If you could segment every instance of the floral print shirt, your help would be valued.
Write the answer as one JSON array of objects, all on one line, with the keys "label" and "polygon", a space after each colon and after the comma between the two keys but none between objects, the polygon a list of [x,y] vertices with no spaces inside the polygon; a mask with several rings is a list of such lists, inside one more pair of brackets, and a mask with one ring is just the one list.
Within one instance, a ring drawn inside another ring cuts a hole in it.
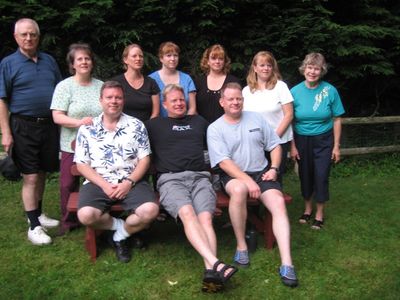
[{"label": "floral print shirt", "polygon": [[[77,135],[74,162],[88,164],[107,181],[111,183],[116,183],[121,179],[130,175],[138,164],[139,160],[151,154],[150,144],[147,131],[143,123],[139,120],[122,113],[119,121],[114,131],[107,130],[102,124],[103,114],[97,117],[93,121],[93,125],[83,126],[80,127]],[[88,183],[87,179],[84,184]]]}]

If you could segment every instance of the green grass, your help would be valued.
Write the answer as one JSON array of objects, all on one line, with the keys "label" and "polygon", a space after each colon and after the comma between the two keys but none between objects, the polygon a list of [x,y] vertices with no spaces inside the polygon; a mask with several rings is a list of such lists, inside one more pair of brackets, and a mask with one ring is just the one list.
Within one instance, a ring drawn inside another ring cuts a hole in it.
[{"label": "green grass", "polygon": [[[118,263],[111,248],[104,246],[96,263],[91,263],[83,243],[85,230],[81,229],[62,237],[55,237],[52,245],[43,247],[32,246],[26,239],[27,225],[20,198],[20,183],[11,183],[0,179],[2,212],[0,231],[0,299],[223,299],[227,298],[236,299],[398,299],[400,294],[399,227],[398,223],[400,212],[399,196],[400,166],[400,154],[347,158],[332,170],[331,185],[331,198],[326,211],[326,226],[321,232],[313,231],[307,226],[297,224],[297,219],[302,212],[303,204],[300,196],[298,179],[294,173],[289,173],[285,179],[285,188],[295,199],[288,209],[292,227],[292,254],[301,285],[294,290],[281,285],[277,272],[280,260],[277,248],[270,251],[264,250],[261,235],[258,241],[259,247],[251,258],[251,267],[236,274],[226,292],[216,295],[205,295],[201,293],[200,286],[203,264],[198,254],[190,247],[180,227],[173,222],[155,223],[148,233],[149,247],[146,251],[134,249],[132,262],[125,264]],[[230,261],[234,252],[235,242],[231,228],[223,229],[222,225],[227,221],[226,214],[215,221],[220,259]],[[49,215],[58,216],[58,180],[54,176],[49,180],[45,198],[45,208]],[[55,236],[57,230],[50,230],[50,235]]]}]

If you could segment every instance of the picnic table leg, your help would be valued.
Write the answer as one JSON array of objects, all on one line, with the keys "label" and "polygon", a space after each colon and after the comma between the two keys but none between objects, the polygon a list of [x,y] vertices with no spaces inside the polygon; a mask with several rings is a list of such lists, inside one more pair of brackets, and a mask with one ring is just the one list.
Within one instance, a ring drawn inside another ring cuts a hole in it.
[{"label": "picnic table leg", "polygon": [[86,248],[90,255],[90,258],[92,262],[95,262],[97,258],[97,252],[96,237],[97,235],[96,230],[87,226],[86,229],[85,242]]}]

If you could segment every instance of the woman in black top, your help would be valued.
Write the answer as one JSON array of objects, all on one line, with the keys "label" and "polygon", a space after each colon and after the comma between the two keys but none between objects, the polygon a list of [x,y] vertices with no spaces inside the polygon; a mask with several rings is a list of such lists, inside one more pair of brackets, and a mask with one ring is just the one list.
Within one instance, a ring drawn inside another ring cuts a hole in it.
[{"label": "woman in black top", "polygon": [[123,52],[122,59],[124,66],[126,70],[125,73],[118,75],[112,79],[121,83],[124,89],[125,100],[124,113],[137,118],[143,121],[159,116],[159,95],[160,91],[158,85],[152,78],[145,76],[141,73],[144,63],[143,51],[139,45],[135,44],[126,46]]},{"label": "woman in black top", "polygon": [[236,82],[241,84],[240,80],[234,76],[229,74],[230,66],[230,59],[227,55],[223,45],[216,44],[211,46],[204,51],[200,64],[200,67],[204,74],[194,79],[197,91],[196,98],[196,105],[198,114],[204,117],[209,123],[213,122],[225,113],[219,103],[220,95],[220,90],[225,83],[232,82]]}]

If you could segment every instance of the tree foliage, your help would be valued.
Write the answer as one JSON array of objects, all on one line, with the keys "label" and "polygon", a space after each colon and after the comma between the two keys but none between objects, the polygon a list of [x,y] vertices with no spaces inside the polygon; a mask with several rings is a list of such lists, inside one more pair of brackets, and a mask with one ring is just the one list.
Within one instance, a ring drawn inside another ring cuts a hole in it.
[{"label": "tree foliage", "polygon": [[199,74],[199,60],[204,49],[215,42],[225,45],[232,60],[232,72],[244,80],[252,58],[258,50],[272,50],[278,61],[285,81],[291,86],[303,79],[298,72],[298,67],[306,54],[311,51],[318,51],[323,53],[331,67],[326,79],[338,87],[349,115],[391,114],[400,112],[399,96],[400,90],[399,68],[400,56],[400,4],[394,0],[235,0],[228,1],[220,0],[137,0],[133,1],[111,0],[64,0],[54,1],[42,0],[12,1],[2,0],[0,4],[0,25],[2,36],[0,58],[15,50],[12,33],[14,21],[22,17],[29,17],[38,21],[42,32],[41,48],[56,57],[62,69],[66,71],[65,55],[70,44],[79,41],[90,43],[98,56],[97,76],[106,79],[122,71],[121,52],[128,43],[139,43],[145,50],[145,73],[159,68],[157,52],[160,43],[167,40],[175,41],[181,48],[181,69],[193,75]]}]

